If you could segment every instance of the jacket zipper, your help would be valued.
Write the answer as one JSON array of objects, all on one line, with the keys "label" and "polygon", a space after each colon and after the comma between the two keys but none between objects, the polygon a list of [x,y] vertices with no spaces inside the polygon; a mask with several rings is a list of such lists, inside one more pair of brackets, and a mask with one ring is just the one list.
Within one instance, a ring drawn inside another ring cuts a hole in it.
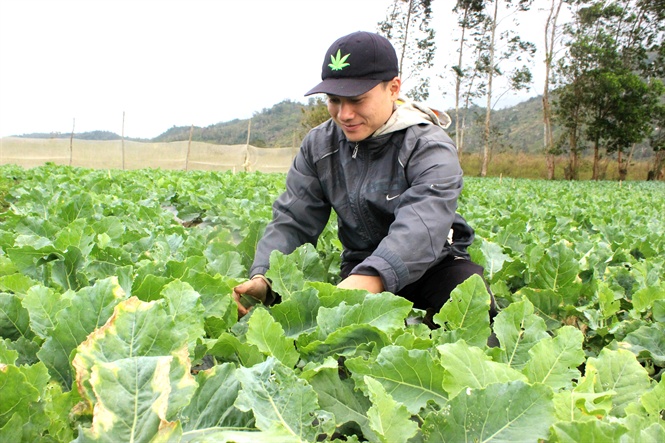
[{"label": "jacket zipper", "polygon": [[[355,194],[355,204],[360,223],[369,239],[373,237],[372,233],[365,219],[363,208],[360,203],[360,199],[361,191],[364,186],[364,182],[367,175],[368,167],[367,161],[362,161],[363,165],[362,172],[359,177],[358,184]],[[360,142],[356,142],[352,155],[352,159],[356,159],[358,153]]]}]

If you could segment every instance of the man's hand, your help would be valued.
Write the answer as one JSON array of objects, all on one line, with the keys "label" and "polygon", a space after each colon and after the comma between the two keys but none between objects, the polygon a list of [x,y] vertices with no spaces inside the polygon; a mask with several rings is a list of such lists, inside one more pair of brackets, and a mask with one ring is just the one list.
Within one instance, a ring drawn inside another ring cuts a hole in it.
[{"label": "man's hand", "polygon": [[247,314],[254,304],[265,302],[268,289],[268,284],[263,278],[254,278],[235,287],[234,287],[232,295],[237,304],[239,317],[241,317]]},{"label": "man's hand", "polygon": [[381,278],[378,276],[370,276],[366,275],[352,274],[338,284],[337,287],[344,289],[362,289],[372,293],[381,293],[384,289]]}]

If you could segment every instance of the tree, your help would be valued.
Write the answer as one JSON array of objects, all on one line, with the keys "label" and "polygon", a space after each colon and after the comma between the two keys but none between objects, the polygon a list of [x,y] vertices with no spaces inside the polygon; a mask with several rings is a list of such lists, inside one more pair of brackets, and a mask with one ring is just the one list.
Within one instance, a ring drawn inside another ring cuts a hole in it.
[{"label": "tree", "polygon": [[399,73],[404,85],[412,85],[405,95],[416,101],[425,101],[429,96],[429,89],[430,83],[428,71],[432,66],[436,49],[434,41],[435,32],[430,26],[432,15],[431,0],[394,0],[390,7],[386,20],[378,24],[379,32],[387,38],[395,46],[399,61]]},{"label": "tree", "polygon": [[547,163],[547,178],[551,180],[555,178],[555,164],[554,159],[557,152],[554,142],[551,103],[549,95],[550,87],[550,79],[556,46],[558,38],[557,29],[557,23],[560,12],[565,0],[552,0],[548,16],[545,25],[544,35],[545,53],[544,61],[545,67],[545,78],[542,98],[543,110],[544,140],[544,151],[546,155]]},{"label": "tree", "polygon": [[325,99],[321,97],[314,97],[309,99],[307,106],[302,108],[302,114],[301,123],[302,131],[301,135],[304,136],[311,129],[315,127],[329,119],[330,115],[327,108],[327,103]]},{"label": "tree", "polygon": [[[557,111],[560,115],[565,115],[566,128],[580,134],[594,146],[592,179],[599,179],[600,150],[603,146],[607,154],[616,153],[621,178],[625,178],[635,145],[649,135],[652,131],[650,118],[663,93],[662,84],[652,79],[652,75],[662,75],[663,35],[663,23],[652,25],[652,21],[662,18],[664,6],[656,7],[643,1],[603,1],[579,0],[574,22],[565,30],[570,37],[566,56],[559,65],[559,73],[566,84],[563,88]],[[626,162],[623,154],[630,148]],[[580,120],[571,123],[571,115]]]},{"label": "tree", "polygon": [[466,127],[466,121],[470,104],[473,99],[482,96],[485,90],[484,84],[477,85],[475,84],[479,77],[479,72],[473,64],[467,64],[464,57],[467,50],[478,51],[481,47],[481,43],[485,34],[484,27],[488,22],[484,13],[485,5],[485,0],[458,0],[452,11],[458,16],[457,22],[461,32],[457,40],[459,44],[458,49],[458,62],[453,68],[455,79],[455,141],[460,157],[464,149],[464,138]]},{"label": "tree", "polygon": [[647,180],[665,180],[665,106],[660,106],[652,117],[652,121],[654,124],[654,130],[649,139],[649,144],[654,152],[654,156],[651,169],[648,173]]},{"label": "tree", "polygon": [[584,147],[581,143],[581,136],[583,117],[585,109],[582,105],[582,97],[584,93],[585,86],[582,79],[576,78],[577,81],[573,81],[565,85],[558,90],[558,100],[554,103],[557,110],[554,116],[556,121],[563,127],[565,131],[558,145],[561,146],[568,146],[569,157],[568,164],[565,168],[565,178],[569,180],[574,180],[578,179],[578,169],[580,153],[584,151]]},{"label": "tree", "polygon": [[[491,0],[494,4],[493,11],[487,16],[489,33],[489,43],[485,49],[480,55],[478,68],[485,77],[487,84],[487,102],[484,132],[484,142],[483,157],[480,175],[484,177],[487,173],[489,163],[491,147],[491,113],[494,106],[493,99],[494,90],[493,89],[495,77],[503,75],[501,68],[502,62],[509,62],[514,65],[521,62],[523,57],[530,59],[535,52],[535,45],[520,38],[513,28],[504,31],[497,35],[500,23],[499,10],[500,0]],[[517,90],[526,89],[532,77],[526,63],[515,67],[508,73],[510,86],[504,93],[510,90]],[[510,16],[528,10],[533,0],[502,0]],[[502,42],[501,48],[498,43]]]}]

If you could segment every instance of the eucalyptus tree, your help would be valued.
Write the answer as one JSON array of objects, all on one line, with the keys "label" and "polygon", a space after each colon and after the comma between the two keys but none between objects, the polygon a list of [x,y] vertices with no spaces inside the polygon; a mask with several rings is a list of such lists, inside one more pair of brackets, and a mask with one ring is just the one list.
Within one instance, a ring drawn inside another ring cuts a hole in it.
[{"label": "eucalyptus tree", "polygon": [[558,153],[554,141],[551,103],[550,96],[550,79],[555,55],[559,40],[559,27],[557,23],[564,3],[568,3],[571,0],[551,0],[549,12],[545,23],[544,36],[544,49],[545,53],[544,62],[545,67],[544,84],[542,99],[544,134],[544,151],[546,156],[547,170],[547,178],[551,180],[555,178],[555,155]]},{"label": "eucalyptus tree", "polygon": [[428,70],[432,67],[436,49],[435,42],[435,30],[431,27],[432,13],[432,0],[394,0],[388,9],[387,19],[378,24],[379,32],[387,38],[394,46],[398,55],[400,75],[405,86],[409,85],[410,89],[406,91],[405,95],[416,101],[425,101],[429,96],[430,79]]},{"label": "eucalyptus tree", "polygon": [[[514,22],[512,27],[502,26],[503,14],[499,15],[500,5],[504,7],[507,17],[516,18],[517,14],[529,10],[533,0],[488,0],[486,10],[489,6],[489,11],[486,15],[486,28],[489,32],[479,46],[481,50],[477,62],[477,67],[487,85],[486,96],[487,100],[483,140],[484,144],[482,165],[480,175],[486,176],[489,164],[491,148],[491,112],[498,99],[493,102],[494,96],[494,78],[504,75],[508,76],[509,87],[499,97],[510,90],[519,90],[526,89],[531,82],[532,76],[528,63],[536,52],[535,44],[522,39],[517,33],[517,27]],[[501,68],[505,64],[509,64],[513,67],[507,72]]]},{"label": "eucalyptus tree", "polygon": [[456,40],[458,44],[457,51],[458,55],[457,64],[452,67],[454,73],[455,83],[455,140],[460,156],[464,150],[464,138],[469,107],[473,100],[484,95],[486,89],[473,60],[468,56],[468,52],[479,54],[482,49],[483,37],[486,31],[485,26],[488,22],[485,13],[485,6],[486,0],[458,0],[452,11],[456,14],[460,31]]}]

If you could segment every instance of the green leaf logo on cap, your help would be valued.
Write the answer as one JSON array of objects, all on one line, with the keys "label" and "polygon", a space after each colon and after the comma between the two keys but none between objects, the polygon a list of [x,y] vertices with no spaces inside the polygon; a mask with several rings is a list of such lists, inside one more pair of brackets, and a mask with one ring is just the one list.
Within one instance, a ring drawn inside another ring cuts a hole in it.
[{"label": "green leaf logo on cap", "polygon": [[341,57],[341,50],[338,49],[336,56],[331,55],[331,62],[328,66],[334,71],[342,70],[344,68],[350,65],[349,63],[346,63],[346,59],[351,55],[347,53],[345,56]]}]

